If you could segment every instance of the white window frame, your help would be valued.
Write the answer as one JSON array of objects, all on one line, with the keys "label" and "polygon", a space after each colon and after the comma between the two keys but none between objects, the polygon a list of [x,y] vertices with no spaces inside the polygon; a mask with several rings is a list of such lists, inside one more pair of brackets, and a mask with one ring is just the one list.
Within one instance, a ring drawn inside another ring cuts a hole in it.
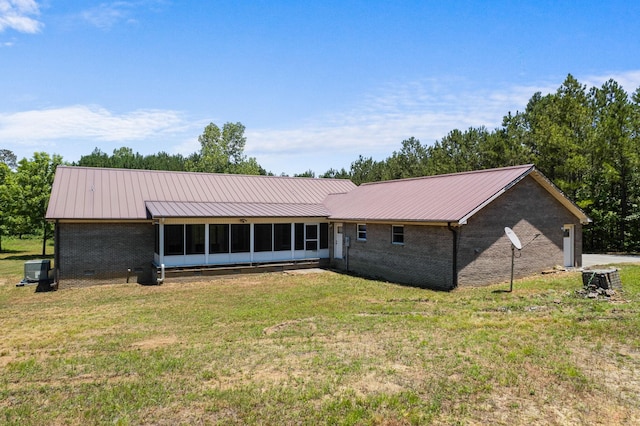
[{"label": "white window frame", "polygon": [[[360,241],[366,241],[367,239],[367,225],[363,223],[359,223],[358,225],[357,223],[357,240]],[[360,230],[362,226],[364,230]]]},{"label": "white window frame", "polygon": [[[391,240],[392,244],[399,245],[403,245],[405,244],[404,239],[404,225],[392,225],[391,228]],[[401,235],[403,241],[399,242],[395,241],[396,234],[397,235]],[[402,230],[401,233],[397,233],[395,229],[399,228]]]}]

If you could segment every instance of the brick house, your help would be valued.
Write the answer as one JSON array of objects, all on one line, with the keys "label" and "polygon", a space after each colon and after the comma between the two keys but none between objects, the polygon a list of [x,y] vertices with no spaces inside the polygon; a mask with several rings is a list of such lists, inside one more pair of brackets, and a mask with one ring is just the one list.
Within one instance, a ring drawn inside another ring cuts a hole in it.
[{"label": "brick house", "polygon": [[55,222],[55,260],[57,281],[61,287],[123,281],[130,278],[143,282],[156,282],[165,271],[196,273],[254,269],[266,266],[291,267],[310,264],[342,270],[395,282],[441,289],[452,289],[459,285],[476,285],[507,280],[510,272],[510,243],[504,234],[504,226],[512,227],[526,246],[520,253],[516,268],[517,276],[528,275],[558,265],[581,266],[581,225],[590,222],[583,212],[531,165],[367,184],[357,187],[348,180],[321,179],[89,168],[61,166],[57,170],[46,219]]}]

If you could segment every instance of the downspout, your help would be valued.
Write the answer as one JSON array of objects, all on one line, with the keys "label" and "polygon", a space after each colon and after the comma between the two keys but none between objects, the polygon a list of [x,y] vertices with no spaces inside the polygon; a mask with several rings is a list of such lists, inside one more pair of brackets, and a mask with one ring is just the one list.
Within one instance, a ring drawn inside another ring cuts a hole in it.
[{"label": "downspout", "polygon": [[163,284],[165,277],[164,251],[164,222],[165,220],[163,216],[159,222],[159,230],[158,234],[159,242],[159,259],[161,271],[161,277],[159,278],[156,277],[157,283],[159,285]]},{"label": "downspout", "polygon": [[54,281],[57,286],[59,284],[60,254],[60,236],[59,223],[59,219],[56,219],[54,226]]},{"label": "downspout", "polygon": [[159,278],[157,278],[157,283],[158,285],[162,285],[165,279],[165,267],[164,263],[160,265],[161,273],[161,277]]},{"label": "downspout", "polygon": [[458,273],[457,268],[458,246],[458,230],[454,227],[450,221],[447,225],[448,229],[452,232],[453,239],[452,250],[453,248],[452,259],[452,287],[449,289],[455,289],[458,285]]},{"label": "downspout", "polygon": [[[346,266],[346,272],[349,272],[349,255],[350,243],[348,244],[346,244],[346,260],[345,258]],[[348,238],[350,237],[345,237]]]}]

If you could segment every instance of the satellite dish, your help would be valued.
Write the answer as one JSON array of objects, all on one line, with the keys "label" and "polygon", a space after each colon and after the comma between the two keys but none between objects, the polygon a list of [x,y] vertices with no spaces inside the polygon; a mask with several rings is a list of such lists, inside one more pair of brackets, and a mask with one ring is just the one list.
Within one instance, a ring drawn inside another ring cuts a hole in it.
[{"label": "satellite dish", "polygon": [[507,236],[510,240],[513,245],[516,249],[520,250],[522,249],[522,245],[519,239],[512,229],[508,227],[505,227],[504,229]]}]

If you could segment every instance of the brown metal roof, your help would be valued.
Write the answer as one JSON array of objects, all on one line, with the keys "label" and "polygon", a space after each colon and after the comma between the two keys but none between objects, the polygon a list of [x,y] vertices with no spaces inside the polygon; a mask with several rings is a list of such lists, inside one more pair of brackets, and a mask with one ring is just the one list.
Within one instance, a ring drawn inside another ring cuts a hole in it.
[{"label": "brown metal roof", "polygon": [[[529,174],[535,174],[534,178],[540,182],[543,178],[533,165],[525,165],[502,168],[460,173],[364,184],[347,194],[329,195],[324,204],[332,213],[330,218],[338,220],[446,222],[464,224],[468,218]],[[542,185],[583,221],[589,220],[580,209],[572,203],[554,186]]]},{"label": "brown metal roof", "polygon": [[51,219],[93,220],[109,219],[114,220],[148,219],[147,210],[152,217],[328,217],[334,220],[456,223],[463,224],[474,214],[525,177],[530,176],[584,223],[591,222],[589,218],[531,164],[504,168],[364,184],[359,187],[347,180],[234,175],[58,166],[46,218]]},{"label": "brown metal roof", "polygon": [[189,218],[198,217],[325,217],[329,216],[329,211],[321,204],[298,204],[264,203],[219,203],[185,202],[149,201],[145,203],[152,218],[168,217],[185,217]]},{"label": "brown metal roof", "polygon": [[348,192],[356,187],[350,180],[234,175],[119,169],[94,168],[59,166],[56,171],[46,219],[70,219],[85,220],[108,219],[148,219],[145,201],[184,202],[183,208],[195,206],[187,203],[233,203],[246,204],[245,207],[272,204],[281,205],[296,205],[320,205],[328,194]]}]

